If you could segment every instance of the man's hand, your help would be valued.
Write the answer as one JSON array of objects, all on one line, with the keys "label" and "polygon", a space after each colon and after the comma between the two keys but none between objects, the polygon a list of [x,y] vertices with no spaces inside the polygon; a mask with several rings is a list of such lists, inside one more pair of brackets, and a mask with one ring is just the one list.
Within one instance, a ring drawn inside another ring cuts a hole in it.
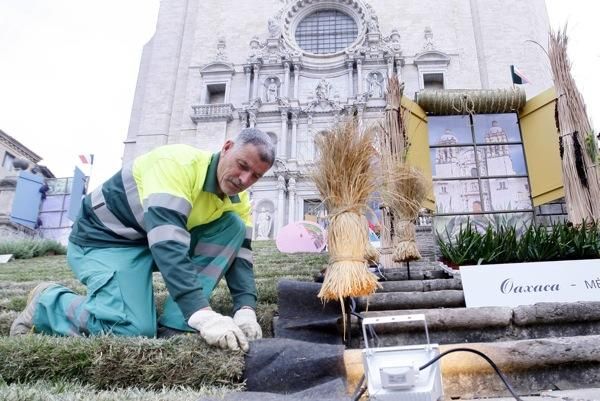
[{"label": "man's hand", "polygon": [[238,350],[241,348],[245,352],[249,350],[249,343],[244,333],[234,322],[232,318],[220,314],[208,308],[196,311],[188,320],[188,325],[197,330],[204,339],[209,345],[216,345],[223,349]]},{"label": "man's hand", "polygon": [[260,326],[257,321],[256,315],[254,310],[250,308],[240,308],[234,315],[233,320],[235,323],[243,332],[249,340],[253,340],[262,338],[262,331]]}]

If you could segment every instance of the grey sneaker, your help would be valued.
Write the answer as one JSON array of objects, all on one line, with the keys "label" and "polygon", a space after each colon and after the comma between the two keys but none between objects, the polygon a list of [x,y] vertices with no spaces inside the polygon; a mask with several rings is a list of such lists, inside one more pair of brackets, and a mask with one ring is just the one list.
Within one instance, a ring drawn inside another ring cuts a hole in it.
[{"label": "grey sneaker", "polygon": [[43,282],[34,287],[29,294],[27,304],[25,308],[17,317],[12,324],[10,330],[10,336],[14,336],[25,335],[31,333],[33,329],[33,319],[38,303],[38,299],[43,292],[50,287],[58,285],[56,283],[50,282]]}]

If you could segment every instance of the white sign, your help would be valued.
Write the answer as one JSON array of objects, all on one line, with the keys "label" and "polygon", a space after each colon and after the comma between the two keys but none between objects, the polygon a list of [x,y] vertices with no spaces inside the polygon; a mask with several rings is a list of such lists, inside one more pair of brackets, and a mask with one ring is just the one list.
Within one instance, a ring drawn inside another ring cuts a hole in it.
[{"label": "white sign", "polygon": [[461,276],[465,299],[467,307],[532,305],[541,302],[559,302],[600,301],[600,259],[595,260],[581,260],[504,264],[469,266],[460,267]]},{"label": "white sign", "polygon": [[2,254],[4,255],[0,255],[0,264],[2,264],[7,263],[13,259],[13,254]]}]

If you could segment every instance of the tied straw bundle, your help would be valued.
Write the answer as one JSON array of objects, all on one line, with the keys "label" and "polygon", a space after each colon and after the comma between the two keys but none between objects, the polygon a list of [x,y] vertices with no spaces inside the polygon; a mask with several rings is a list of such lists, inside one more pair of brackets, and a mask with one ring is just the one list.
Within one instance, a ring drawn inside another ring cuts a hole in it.
[{"label": "tied straw bundle", "polygon": [[[555,86],[558,96],[555,112],[556,126],[559,136],[559,143],[567,208],[569,220],[575,224],[582,224],[600,219],[600,175],[596,151],[596,143],[586,111],[584,100],[577,87],[571,73],[571,64],[567,56],[567,49],[568,39],[565,30],[550,33],[548,54],[552,71]],[[586,141],[591,142],[594,146],[586,148]]]},{"label": "tied straw bundle", "polygon": [[404,85],[399,83],[396,77],[392,76],[388,82],[386,116],[379,138],[381,158],[383,189],[381,195],[383,201],[385,230],[394,235],[382,236],[386,248],[393,245],[392,261],[399,262],[417,260],[421,258],[416,242],[416,228],[414,222],[418,217],[418,213],[428,190],[427,182],[423,174],[416,168],[407,163],[406,158],[409,146],[406,130],[407,110],[401,107]]},{"label": "tied straw bundle", "polygon": [[396,262],[417,260],[421,258],[416,242],[416,228],[414,222],[418,217],[419,210],[427,192],[427,187],[425,178],[419,170],[406,164],[397,164],[391,173],[390,192],[387,196],[389,205],[394,212],[394,250],[392,258]]},{"label": "tied straw bundle", "polygon": [[[375,175],[374,166],[376,151],[373,145],[375,136],[373,128],[361,129],[354,119],[349,119],[337,124],[333,129],[315,138],[319,156],[315,164],[313,179],[324,200],[325,205],[329,213],[330,223],[328,231],[328,247],[330,255],[330,262],[326,270],[323,284],[318,295],[324,301],[339,300],[343,304],[344,297],[367,296],[373,293],[379,285],[376,276],[369,271],[365,254],[369,243],[367,223],[364,215],[366,211],[368,198],[375,188]],[[366,253],[376,252],[373,248]]]}]

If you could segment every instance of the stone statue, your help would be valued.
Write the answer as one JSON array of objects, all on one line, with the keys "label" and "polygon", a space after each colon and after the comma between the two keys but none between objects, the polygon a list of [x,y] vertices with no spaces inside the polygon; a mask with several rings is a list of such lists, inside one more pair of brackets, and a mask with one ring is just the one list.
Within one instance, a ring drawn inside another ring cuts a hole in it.
[{"label": "stone statue", "polygon": [[281,29],[279,25],[275,19],[271,17],[268,21],[268,24],[269,38],[273,38],[278,39],[281,35]]},{"label": "stone statue", "polygon": [[258,39],[258,37],[254,36],[251,40],[249,44],[250,49],[249,50],[248,58],[251,62],[255,60],[260,56],[262,51],[260,42]]},{"label": "stone statue", "polygon": [[382,79],[378,72],[373,72],[368,75],[367,79],[368,85],[368,89],[369,97],[374,98],[383,98],[383,88]]},{"label": "stone statue", "polygon": [[325,79],[321,79],[321,80],[317,86],[315,91],[317,99],[320,101],[328,100],[330,95],[330,85]]},{"label": "stone statue", "polygon": [[370,19],[367,24],[369,33],[380,33],[379,29],[379,25],[378,18],[375,14],[372,14]]},{"label": "stone statue", "polygon": [[269,239],[269,235],[271,230],[272,224],[272,219],[270,214],[265,207],[262,207],[260,211],[257,216],[256,227],[256,240],[264,240]]},{"label": "stone statue", "polygon": [[266,102],[268,103],[272,103],[276,102],[278,95],[278,86],[276,81],[274,78],[270,78],[266,90]]}]

